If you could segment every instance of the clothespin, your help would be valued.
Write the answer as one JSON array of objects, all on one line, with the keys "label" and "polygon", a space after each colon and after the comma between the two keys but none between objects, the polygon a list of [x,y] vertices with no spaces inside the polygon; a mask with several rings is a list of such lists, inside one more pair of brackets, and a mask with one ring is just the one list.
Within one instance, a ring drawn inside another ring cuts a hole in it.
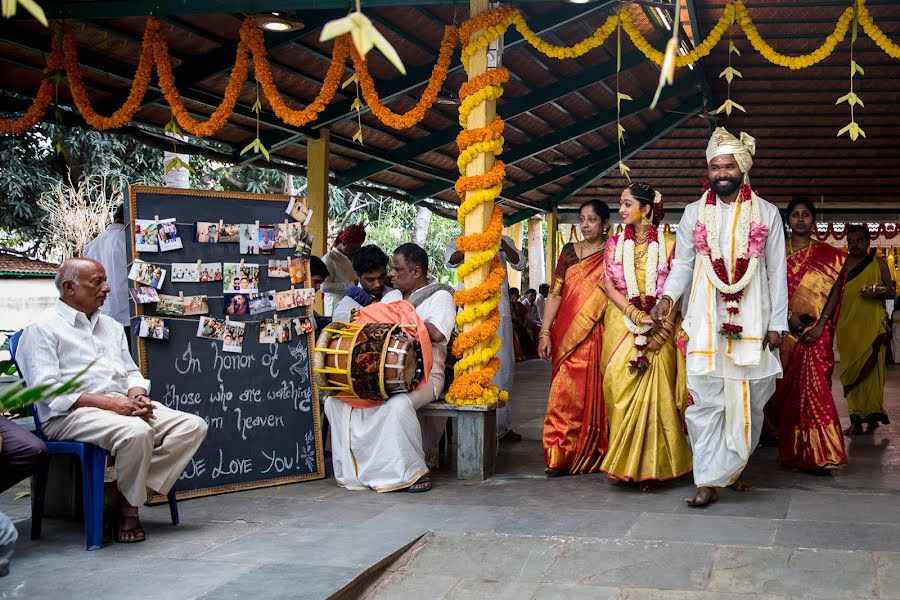
[{"label": "clothespin", "polygon": [[199,259],[195,262],[197,262],[197,266],[198,270],[201,268],[202,261],[203,260]]},{"label": "clothespin", "polygon": [[243,269],[244,267],[245,261],[246,260],[242,258],[240,262],[240,268]]},{"label": "clothespin", "polygon": [[184,300],[184,293],[182,289],[181,291],[180,289],[179,294],[180,299]]},{"label": "clothespin", "polygon": [[257,230],[259,229],[260,221],[258,220],[256,220],[255,223]]},{"label": "clothespin", "polygon": [[307,215],[303,222],[304,227],[308,225],[313,215],[313,210],[311,209],[306,209],[308,210]]},{"label": "clothespin", "polygon": [[285,230],[287,230],[289,224],[289,220],[288,219],[284,219],[284,222]]}]

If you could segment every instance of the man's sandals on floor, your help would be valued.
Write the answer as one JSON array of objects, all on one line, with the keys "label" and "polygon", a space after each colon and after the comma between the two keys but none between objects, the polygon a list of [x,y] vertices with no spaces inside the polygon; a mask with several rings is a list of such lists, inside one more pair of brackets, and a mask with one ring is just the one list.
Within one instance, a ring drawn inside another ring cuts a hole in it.
[{"label": "man's sandals on floor", "polygon": [[418,493],[427,492],[432,489],[432,482],[428,476],[423,476],[405,490],[410,493]]},{"label": "man's sandals on floor", "polygon": [[115,539],[117,543],[135,543],[145,541],[146,535],[138,514],[138,507],[120,507],[119,512],[118,519],[116,523]]}]

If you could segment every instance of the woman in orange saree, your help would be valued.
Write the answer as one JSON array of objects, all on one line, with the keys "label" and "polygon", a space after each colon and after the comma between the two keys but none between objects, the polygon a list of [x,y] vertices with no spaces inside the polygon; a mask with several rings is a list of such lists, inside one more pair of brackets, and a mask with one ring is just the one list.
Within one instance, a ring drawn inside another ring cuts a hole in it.
[{"label": "woman in orange saree", "polygon": [[845,252],[826,243],[817,243],[811,238],[815,225],[815,207],[809,199],[801,197],[791,201],[785,214],[790,228],[787,263],[790,333],[784,337],[780,350],[784,376],[777,384],[776,391],[765,410],[767,428],[778,438],[778,462],[792,468],[812,472],[833,469],[846,463],[847,459],[841,427],[831,390],[834,365],[834,325],[832,319],[839,303],[840,293],[836,283],[840,278],[846,256]]},{"label": "woman in orange saree", "polygon": [[591,201],[581,205],[579,219],[584,240],[563,247],[555,272],[539,338],[538,353],[543,358],[553,360],[552,376],[543,436],[546,471],[547,476],[598,472],[608,446],[607,422],[602,394],[601,355],[602,348],[603,318],[608,300],[604,292],[604,248],[609,227],[610,212],[605,202]]}]

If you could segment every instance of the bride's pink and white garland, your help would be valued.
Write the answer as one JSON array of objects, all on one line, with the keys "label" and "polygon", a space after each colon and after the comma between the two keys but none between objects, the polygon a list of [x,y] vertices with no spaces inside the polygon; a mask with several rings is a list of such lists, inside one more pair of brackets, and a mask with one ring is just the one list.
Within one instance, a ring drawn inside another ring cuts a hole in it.
[{"label": "bride's pink and white garland", "polygon": [[[647,246],[644,288],[645,294],[641,295],[637,280],[635,260],[636,231],[634,226],[628,225],[617,241],[615,253],[615,262],[622,265],[625,293],[628,302],[642,312],[649,313],[656,304],[659,296],[657,281],[659,274],[659,265],[665,265],[667,258],[664,232],[655,226],[649,226],[647,233]],[[626,313],[623,317],[626,329],[635,336],[634,342],[637,353],[636,359],[629,362],[630,368],[640,373],[649,368],[649,360],[644,353],[648,344],[647,333],[652,329],[652,325],[635,324]]]},{"label": "bride's pink and white garland", "polygon": [[701,255],[701,266],[712,285],[717,289],[726,305],[728,319],[718,333],[729,339],[738,340],[742,337],[743,327],[733,321],[740,312],[740,304],[746,288],[758,271],[759,262],[768,234],[768,228],[760,223],[760,212],[758,200],[748,184],[742,184],[740,191],[737,208],[739,212],[733,261],[733,272],[730,278],[725,261],[721,253],[716,195],[712,189],[707,191],[705,201],[700,210],[694,232],[694,243],[696,251]]}]

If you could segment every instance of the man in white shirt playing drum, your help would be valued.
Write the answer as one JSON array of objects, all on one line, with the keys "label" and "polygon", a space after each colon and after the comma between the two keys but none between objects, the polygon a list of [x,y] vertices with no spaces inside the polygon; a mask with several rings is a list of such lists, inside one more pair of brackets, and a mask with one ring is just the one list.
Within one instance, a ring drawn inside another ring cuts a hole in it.
[{"label": "man in white shirt playing drum", "polygon": [[418,409],[437,399],[443,388],[447,344],[455,323],[456,307],[449,287],[428,282],[428,257],[426,252],[416,244],[406,243],[397,248],[392,257],[391,277],[395,290],[383,296],[381,302],[387,304],[405,300],[412,304],[428,332],[431,343],[433,363],[425,384],[411,392],[392,395],[387,401],[369,408],[354,408],[334,397],[326,397],[325,410],[331,427],[333,467],[338,484],[351,490],[370,489],[382,492],[406,489],[411,492],[423,492],[431,489],[425,455],[436,452],[445,419],[429,417],[421,425],[416,415]]},{"label": "man in white shirt playing drum", "polygon": [[89,442],[104,448],[114,457],[118,480],[107,488],[107,509],[116,512],[117,541],[127,543],[144,541],[145,533],[138,515],[138,507],[147,500],[147,487],[161,494],[167,494],[205,437],[208,425],[199,416],[172,410],[150,399],[150,382],[143,377],[128,351],[124,330],[119,323],[99,311],[110,291],[103,265],[91,259],[73,258],[61,265],[56,277],[60,298],[56,306],[24,330],[17,353],[17,360],[29,385],[60,384],[83,372],[80,390],[35,405],[47,439]]},{"label": "man in white shirt playing drum", "polygon": [[701,507],[718,500],[717,488],[729,486],[742,492],[750,487],[740,476],[759,440],[763,422],[763,410],[783,373],[777,353],[787,328],[788,303],[785,244],[780,213],[776,207],[756,195],[749,186],[749,173],[755,148],[755,139],[743,132],[738,139],[721,127],[713,133],[706,151],[710,189],[699,201],[687,206],[678,228],[674,262],[664,288],[664,296],[650,314],[656,322],[665,318],[679,300],[683,300],[684,330],[690,338],[687,347],[687,384],[693,403],[686,411],[685,418],[693,452],[694,474],[697,493],[686,501],[691,507]]}]

